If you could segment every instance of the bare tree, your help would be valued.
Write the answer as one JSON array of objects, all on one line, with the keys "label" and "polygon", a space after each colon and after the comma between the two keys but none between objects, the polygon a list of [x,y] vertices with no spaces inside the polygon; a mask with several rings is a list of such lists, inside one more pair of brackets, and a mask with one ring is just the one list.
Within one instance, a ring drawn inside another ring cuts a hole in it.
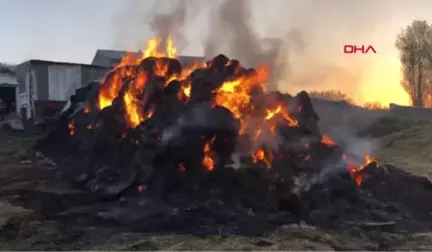
[{"label": "bare tree", "polygon": [[398,36],[395,44],[400,54],[400,58],[402,66],[403,76],[402,86],[409,93],[414,106],[424,106],[425,99],[430,94],[426,93],[432,91],[432,89],[427,86],[431,84],[429,74],[432,64],[432,27],[425,21],[414,20],[412,24],[403,29]]},{"label": "bare tree", "polygon": [[309,94],[312,97],[325,100],[336,101],[346,101],[350,103],[353,103],[349,96],[339,90],[327,90],[325,91],[310,91]]}]

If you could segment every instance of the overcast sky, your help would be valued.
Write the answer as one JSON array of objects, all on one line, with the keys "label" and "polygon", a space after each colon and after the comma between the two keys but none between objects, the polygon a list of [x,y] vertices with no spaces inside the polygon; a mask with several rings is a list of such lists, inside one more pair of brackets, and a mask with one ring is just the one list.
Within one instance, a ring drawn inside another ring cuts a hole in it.
[{"label": "overcast sky", "polygon": [[[305,46],[301,53],[291,53],[290,58],[292,71],[297,74],[290,79],[295,82],[310,78],[305,85],[321,88],[333,87],[345,89],[359,96],[372,89],[360,90],[359,86],[384,85],[398,81],[398,55],[394,45],[397,33],[415,19],[424,19],[432,22],[432,0],[250,0],[252,20],[250,24],[256,29],[257,34],[268,36],[280,35],[293,28],[300,29]],[[17,63],[31,59],[90,63],[97,49],[138,49],[152,35],[147,24],[151,15],[156,9],[153,0],[0,0],[0,62]],[[196,17],[187,22],[182,32],[185,36],[185,41],[180,49],[180,54],[203,55],[205,44],[209,29],[207,21],[210,12],[216,8],[217,0],[185,0],[190,3],[188,15]],[[355,44],[372,44],[376,49],[378,54],[360,56],[344,55],[342,48],[346,43]],[[320,71],[333,72],[338,67],[343,68],[345,73],[339,72],[333,76],[323,75]],[[319,80],[312,80],[311,76],[321,76]],[[168,8],[158,6],[158,11],[163,11]],[[351,83],[353,79],[364,84]],[[167,2],[175,5],[173,0]]]}]

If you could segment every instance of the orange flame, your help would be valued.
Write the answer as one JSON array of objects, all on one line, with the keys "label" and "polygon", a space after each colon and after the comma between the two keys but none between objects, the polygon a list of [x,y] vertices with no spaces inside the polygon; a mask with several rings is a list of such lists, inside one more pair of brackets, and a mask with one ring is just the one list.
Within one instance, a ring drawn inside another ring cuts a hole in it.
[{"label": "orange flame", "polygon": [[252,156],[252,160],[255,164],[259,162],[259,161],[263,162],[266,166],[267,168],[271,168],[271,166],[273,159],[274,158],[272,153],[270,152],[266,153],[262,148],[260,148],[256,150],[256,151]]},{"label": "orange flame", "polygon": [[85,106],[83,112],[86,114],[90,113],[90,108],[88,104],[86,105]]},{"label": "orange flame", "polygon": [[188,83],[185,85],[181,86],[180,90],[178,91],[177,96],[178,100],[182,101],[186,103],[189,101],[191,94],[191,85],[192,84]]},{"label": "orange flame", "polygon": [[[358,186],[360,186],[364,178],[363,177],[361,173],[364,169],[367,166],[373,162],[377,163],[374,157],[370,155],[365,155],[363,158],[363,163],[359,165],[355,165],[351,160],[350,161],[346,154],[343,154],[342,157],[345,161],[348,168],[348,170],[351,176],[355,181]],[[329,146],[337,146],[337,142],[336,144],[329,136],[323,135],[321,141],[323,143]]]},{"label": "orange flame", "polygon": [[336,144],[329,136],[326,135],[323,135],[321,141],[323,143],[329,146],[337,146],[337,142]]},{"label": "orange flame", "polygon": [[98,106],[100,110],[104,108],[112,105],[112,101],[117,97],[123,85],[123,80],[132,74],[131,70],[125,67],[121,64],[113,70],[105,79],[104,84],[100,88],[98,100]]},{"label": "orange flame", "polygon": [[204,144],[204,155],[202,160],[202,164],[208,171],[212,171],[213,170],[215,166],[214,155],[213,150],[212,152],[211,147],[216,137],[213,137],[212,139]]},{"label": "orange flame", "polygon": [[[119,65],[105,78],[104,85],[101,86],[98,99],[98,107],[101,109],[112,105],[112,101],[118,96],[120,91],[123,87],[124,79],[133,75],[136,67],[140,64],[143,59],[150,57],[154,57],[158,58],[155,62],[154,70],[155,74],[164,77],[168,70],[168,62],[160,58],[164,57],[173,58],[177,58],[177,50],[174,46],[173,40],[169,37],[166,42],[166,48],[162,49],[162,41],[159,39],[153,39],[148,42],[146,50],[140,51],[140,58],[135,54],[126,54],[122,59]],[[144,71],[140,71],[135,75],[133,86],[129,87],[125,93],[123,99],[125,106],[127,122],[130,127],[135,127],[140,124],[143,120],[147,119],[149,115],[143,115],[141,110],[142,106],[141,102],[136,98],[136,94],[143,90],[148,80],[147,75]]]},{"label": "orange flame", "polygon": [[168,84],[172,81],[174,80],[183,81],[187,79],[195,70],[202,67],[206,67],[205,63],[201,62],[194,62],[184,67],[183,67],[181,72],[178,74],[173,74],[168,80],[166,84]]},{"label": "orange flame", "polygon": [[343,157],[347,162],[348,169],[352,178],[353,178],[358,186],[360,186],[362,183],[364,179],[362,172],[368,165],[374,162],[378,165],[378,164],[373,156],[369,155],[365,155],[363,159],[363,163],[359,166],[357,167],[352,164],[347,158],[345,154]]},{"label": "orange flame", "polygon": [[140,111],[141,107],[138,100],[129,92],[124,95],[124,101],[126,109],[126,117],[129,125],[133,127],[135,127],[141,123],[139,122],[142,122],[144,118]]},{"label": "orange flame", "polygon": [[147,46],[147,48],[143,51],[141,51],[142,57],[141,59],[152,57],[160,58],[164,57],[173,58],[177,58],[177,50],[174,45],[173,39],[170,37],[168,37],[166,43],[165,51],[161,49],[162,44],[162,40],[159,38],[154,38],[148,41]]},{"label": "orange flame", "polygon": [[268,78],[268,69],[264,66],[257,69],[257,74],[249,75],[245,74],[238,77],[233,80],[225,81],[217,91],[215,91],[216,95],[214,103],[216,105],[224,107],[230,110],[234,115],[238,119],[242,118],[242,112],[246,110],[251,110],[252,106],[251,101],[251,94],[254,89],[258,88],[262,90],[266,89],[265,83]]},{"label": "orange flame", "polygon": [[[273,118],[278,115],[282,115],[285,120],[287,121],[289,126],[292,127],[297,127],[298,125],[298,121],[287,112],[283,105],[279,105],[274,109],[270,109],[266,110],[266,113],[265,120],[269,120]],[[273,126],[269,128],[271,128],[275,127],[275,125],[271,125]]]}]

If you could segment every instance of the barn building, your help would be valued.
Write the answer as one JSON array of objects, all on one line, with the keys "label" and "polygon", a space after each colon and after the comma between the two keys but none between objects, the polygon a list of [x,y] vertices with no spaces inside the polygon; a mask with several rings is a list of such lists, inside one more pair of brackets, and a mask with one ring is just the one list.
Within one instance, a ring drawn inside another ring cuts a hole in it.
[{"label": "barn building", "polygon": [[[15,70],[16,74],[15,90],[16,111],[22,120],[47,117],[52,116],[61,109],[75,90],[84,86],[92,81],[101,79],[105,74],[115,66],[119,64],[123,56],[131,52],[110,50],[97,50],[95,55],[91,64],[82,64],[36,60],[32,60],[26,61],[16,66]],[[200,61],[204,61],[204,57],[179,56],[179,60],[184,64]]]},{"label": "barn building", "polygon": [[6,65],[2,64],[0,64],[0,99],[5,107],[5,111],[1,111],[7,114],[11,113],[15,109],[16,97],[18,83],[16,78],[15,69],[13,66]]},{"label": "barn building", "polygon": [[109,69],[103,67],[83,64],[35,60],[29,60],[16,66],[16,72],[18,87],[16,101],[16,111],[23,120],[34,118],[44,117],[53,115],[66,103],[70,96],[74,93],[76,89],[86,85],[91,81],[102,78]]}]

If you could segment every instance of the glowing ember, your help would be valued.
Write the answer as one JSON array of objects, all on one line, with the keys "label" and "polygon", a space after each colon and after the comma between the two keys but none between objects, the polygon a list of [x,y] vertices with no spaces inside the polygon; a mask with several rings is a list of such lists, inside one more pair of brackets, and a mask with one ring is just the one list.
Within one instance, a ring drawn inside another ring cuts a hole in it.
[{"label": "glowing ember", "polygon": [[352,163],[347,157],[345,154],[343,157],[347,163],[348,169],[352,178],[355,180],[357,185],[360,186],[362,183],[364,178],[362,174],[362,172],[366,166],[367,167],[370,164],[374,162],[375,162],[377,167],[378,167],[378,164],[374,158],[370,155],[365,155],[363,159],[363,163],[359,166],[357,167],[354,165]]},{"label": "glowing ember", "polygon": [[181,87],[177,94],[177,98],[181,101],[185,102],[186,104],[189,100],[191,95],[191,86],[189,82],[188,84]]},{"label": "glowing ember", "polygon": [[337,143],[336,143],[329,137],[325,135],[323,135],[321,141],[323,143],[329,146],[337,146]]},{"label": "glowing ember", "polygon": [[87,114],[90,112],[90,107],[87,105],[86,105],[83,111],[86,115]]},{"label": "glowing ember", "polygon": [[202,164],[208,171],[212,171],[213,170],[215,166],[214,155],[213,150],[212,152],[211,147],[216,137],[213,137],[212,139],[204,144],[204,151],[203,149],[204,155],[202,160]]},{"label": "glowing ember", "polygon": [[266,153],[262,148],[259,148],[255,153],[256,154],[253,154],[252,159],[253,163],[257,164],[260,160],[262,162],[266,165],[267,168],[271,168],[271,166],[273,158],[273,154],[270,152]]},{"label": "glowing ember", "polygon": [[146,190],[146,186],[144,185],[138,185],[137,188],[138,192],[142,192]]},{"label": "glowing ember", "polygon": [[70,136],[74,136],[75,134],[75,125],[74,121],[72,121],[68,123],[69,134]]}]

